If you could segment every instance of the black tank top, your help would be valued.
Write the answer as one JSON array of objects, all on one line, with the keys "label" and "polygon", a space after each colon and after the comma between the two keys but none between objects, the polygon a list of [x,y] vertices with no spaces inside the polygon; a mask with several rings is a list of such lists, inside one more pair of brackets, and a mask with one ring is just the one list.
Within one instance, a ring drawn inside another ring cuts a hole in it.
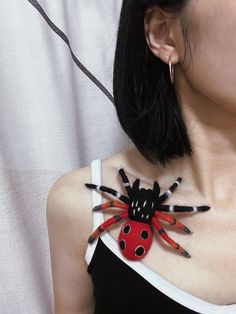
[{"label": "black tank top", "polygon": [[[126,260],[119,251],[118,243],[110,236],[108,232],[104,232],[92,245],[88,245],[85,258],[88,265],[87,271],[91,276],[94,285],[95,307],[95,314],[173,314],[177,313],[190,314],[194,313],[213,314],[221,313],[222,314],[236,314],[236,304],[226,305],[219,305],[213,304],[192,295],[175,286],[168,281],[157,274],[140,262],[134,262]],[[91,167],[91,182],[95,184],[101,185],[101,159],[92,160]],[[99,191],[92,190],[92,207],[102,203],[102,197]],[[93,214],[94,223],[93,230],[104,221],[103,213],[95,212]]]},{"label": "black tank top", "polygon": [[108,249],[101,239],[99,239],[91,261],[88,267],[88,272],[91,274],[94,286],[94,292],[96,303],[95,314],[129,314],[133,313],[138,314],[160,314],[158,313],[164,314],[181,313],[185,314],[200,313],[191,310],[174,301],[158,290],[131,268],[124,263],[113,253]]}]

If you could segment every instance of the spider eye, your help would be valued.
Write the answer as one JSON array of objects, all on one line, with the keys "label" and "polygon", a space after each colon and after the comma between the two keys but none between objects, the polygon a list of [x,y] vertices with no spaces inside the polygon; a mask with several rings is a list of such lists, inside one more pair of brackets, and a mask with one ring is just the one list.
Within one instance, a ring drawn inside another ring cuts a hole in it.
[{"label": "spider eye", "polygon": [[141,233],[141,238],[145,240],[146,239],[147,239],[149,235],[148,232],[149,231],[143,230]]},{"label": "spider eye", "polygon": [[130,232],[131,228],[132,227],[128,224],[123,228],[123,232],[124,234],[128,234]]},{"label": "spider eye", "polygon": [[126,245],[126,244],[125,240],[121,240],[119,243],[120,249],[123,250],[125,249]]},{"label": "spider eye", "polygon": [[142,256],[144,254],[145,250],[143,246],[138,246],[135,250],[135,255],[138,256]]}]

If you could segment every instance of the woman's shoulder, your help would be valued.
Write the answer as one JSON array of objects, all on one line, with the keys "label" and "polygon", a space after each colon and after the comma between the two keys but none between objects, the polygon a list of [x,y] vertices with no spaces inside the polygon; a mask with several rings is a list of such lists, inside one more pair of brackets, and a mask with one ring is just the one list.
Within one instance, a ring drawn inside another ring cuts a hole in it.
[{"label": "woman's shoulder", "polygon": [[[80,235],[87,238],[92,229],[92,216],[91,212],[92,204],[91,189],[86,188],[85,183],[91,183],[91,163],[83,167],[66,173],[65,173],[58,178],[51,187],[48,193],[47,202],[47,216],[53,217],[51,219],[61,220],[61,225],[65,221],[70,229],[75,230],[80,229]],[[111,174],[115,172],[118,166],[127,162],[127,157],[131,151],[130,149],[126,150],[120,152],[109,156],[102,160],[102,184],[107,183],[112,176]]]},{"label": "woman's shoulder", "polygon": [[[49,197],[58,197],[62,201],[69,201],[70,204],[80,205],[81,208],[87,206],[91,201],[91,190],[86,187],[84,183],[92,183],[91,180],[92,176],[91,175],[92,167],[90,162],[89,164],[85,166],[75,170],[65,173],[59,177],[57,179],[51,187],[48,194]],[[132,151],[132,149],[127,149],[112,155],[108,156],[107,158],[101,159],[102,167],[101,175],[102,175],[101,181],[106,180],[106,178],[109,178],[111,172],[117,169],[118,166],[124,165],[124,163],[127,163],[128,156]]]}]

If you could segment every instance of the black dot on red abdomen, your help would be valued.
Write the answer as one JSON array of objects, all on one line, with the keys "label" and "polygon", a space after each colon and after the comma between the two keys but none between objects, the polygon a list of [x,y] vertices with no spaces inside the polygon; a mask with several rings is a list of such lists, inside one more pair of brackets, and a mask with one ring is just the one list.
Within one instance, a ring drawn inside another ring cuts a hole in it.
[{"label": "black dot on red abdomen", "polygon": [[125,249],[126,245],[126,244],[125,240],[121,240],[119,243],[120,249],[123,250]]},{"label": "black dot on red abdomen", "polygon": [[146,239],[148,238],[148,231],[144,230],[141,232],[141,238],[145,240]]},{"label": "black dot on red abdomen", "polygon": [[135,255],[138,256],[142,256],[143,255],[145,251],[143,246],[138,246],[135,250]]},{"label": "black dot on red abdomen", "polygon": [[124,234],[128,234],[130,232],[131,228],[131,226],[129,224],[127,225],[123,228],[123,232]]}]

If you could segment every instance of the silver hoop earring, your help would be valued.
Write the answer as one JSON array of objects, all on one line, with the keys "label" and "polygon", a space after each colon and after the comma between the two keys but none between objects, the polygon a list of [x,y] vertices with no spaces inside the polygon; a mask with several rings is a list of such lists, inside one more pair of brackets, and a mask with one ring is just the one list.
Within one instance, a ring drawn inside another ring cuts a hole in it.
[{"label": "silver hoop earring", "polygon": [[169,60],[169,69],[171,82],[173,85],[174,81],[174,65],[171,64],[171,57]]}]

